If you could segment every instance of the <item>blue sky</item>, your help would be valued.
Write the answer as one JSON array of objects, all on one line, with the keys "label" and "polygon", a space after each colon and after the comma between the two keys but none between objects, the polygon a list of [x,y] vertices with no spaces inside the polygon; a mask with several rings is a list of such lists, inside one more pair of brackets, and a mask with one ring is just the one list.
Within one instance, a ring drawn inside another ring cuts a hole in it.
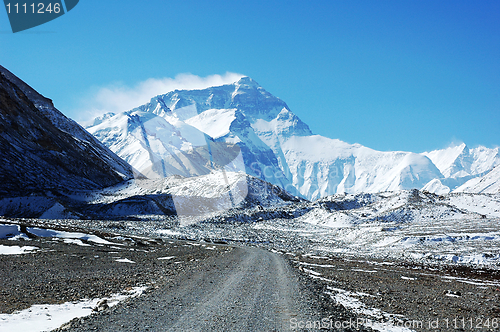
[{"label": "blue sky", "polygon": [[[227,79],[226,73],[239,73],[252,77],[267,90],[287,102],[292,111],[308,124],[314,133],[381,150],[402,150],[420,152],[444,147],[453,142],[464,141],[470,146],[481,145],[492,147],[500,145],[500,1],[276,1],[104,0],[82,0],[71,12],[51,22],[24,32],[12,34],[5,11],[0,9],[0,63],[54,102],[63,113],[78,120],[85,119],[103,91],[128,93],[148,86],[144,81],[175,82],[188,79],[208,83],[218,74]],[[205,79],[178,75],[189,72]]]}]

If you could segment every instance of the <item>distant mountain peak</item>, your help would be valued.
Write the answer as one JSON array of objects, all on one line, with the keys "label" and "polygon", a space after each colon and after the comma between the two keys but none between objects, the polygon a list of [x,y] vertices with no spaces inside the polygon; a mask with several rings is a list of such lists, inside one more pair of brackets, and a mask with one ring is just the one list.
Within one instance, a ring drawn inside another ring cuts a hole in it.
[{"label": "distant mountain peak", "polygon": [[257,88],[261,87],[256,81],[251,78],[247,76],[245,76],[238,80],[235,84],[239,86],[247,86],[253,88]]},{"label": "distant mountain peak", "polygon": [[115,116],[116,114],[112,112],[109,112],[98,116],[91,121],[83,122],[83,127],[85,128],[95,126],[100,124],[106,120]]}]

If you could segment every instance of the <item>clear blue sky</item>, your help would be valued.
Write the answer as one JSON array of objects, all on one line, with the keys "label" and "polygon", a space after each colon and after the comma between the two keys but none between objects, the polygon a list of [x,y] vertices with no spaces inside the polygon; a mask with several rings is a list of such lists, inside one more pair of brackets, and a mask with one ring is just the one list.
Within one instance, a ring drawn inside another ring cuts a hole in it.
[{"label": "clear blue sky", "polygon": [[284,1],[96,0],[82,0],[71,12],[51,22],[24,32],[12,34],[5,10],[0,9],[0,63],[40,92],[53,100],[62,113],[74,118],[82,118],[77,112],[82,100],[101,88],[117,82],[132,87],[149,78],[175,77],[178,73],[190,73],[201,76],[234,72],[252,77],[267,90],[287,102],[292,111],[310,126],[314,133],[381,150],[403,150],[419,152],[444,147],[453,141],[463,141],[472,146],[480,144],[490,147],[500,145],[500,1],[333,1]]}]

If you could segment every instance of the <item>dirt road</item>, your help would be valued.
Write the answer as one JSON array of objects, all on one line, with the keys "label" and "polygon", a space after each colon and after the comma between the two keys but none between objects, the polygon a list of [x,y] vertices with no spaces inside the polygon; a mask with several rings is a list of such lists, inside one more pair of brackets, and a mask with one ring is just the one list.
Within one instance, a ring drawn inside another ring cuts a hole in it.
[{"label": "dirt road", "polygon": [[222,255],[209,257],[173,276],[169,276],[165,283],[147,294],[94,316],[72,326],[71,331],[262,331],[288,331],[295,327],[300,330],[301,322],[316,321],[326,317],[320,308],[318,297],[302,284],[295,270],[291,268],[282,256],[260,249],[244,247],[227,251]]}]

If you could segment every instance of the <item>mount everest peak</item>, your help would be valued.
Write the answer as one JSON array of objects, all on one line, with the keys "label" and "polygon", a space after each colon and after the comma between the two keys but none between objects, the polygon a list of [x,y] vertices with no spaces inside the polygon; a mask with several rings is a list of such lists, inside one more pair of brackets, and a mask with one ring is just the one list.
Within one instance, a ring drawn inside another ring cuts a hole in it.
[{"label": "mount everest peak", "polygon": [[[148,177],[166,177],[171,175],[194,176],[208,174],[213,168],[213,158],[232,160],[226,167],[228,171],[243,172],[284,188],[291,193],[311,200],[338,193],[354,194],[364,192],[370,193],[408,189],[424,189],[441,193],[451,191],[472,179],[483,176],[500,163],[499,148],[489,149],[484,147],[468,148],[465,144],[420,154],[400,151],[390,152],[377,151],[358,144],[353,144],[313,134],[309,127],[295,114],[291,111],[285,102],[268,92],[250,77],[243,77],[234,83],[197,90],[177,90],[153,97],[149,103],[119,114],[107,114],[93,120],[87,130],[114,152]],[[226,156],[225,146],[218,146],[214,143],[222,143],[239,146],[241,156],[236,161]]]}]

